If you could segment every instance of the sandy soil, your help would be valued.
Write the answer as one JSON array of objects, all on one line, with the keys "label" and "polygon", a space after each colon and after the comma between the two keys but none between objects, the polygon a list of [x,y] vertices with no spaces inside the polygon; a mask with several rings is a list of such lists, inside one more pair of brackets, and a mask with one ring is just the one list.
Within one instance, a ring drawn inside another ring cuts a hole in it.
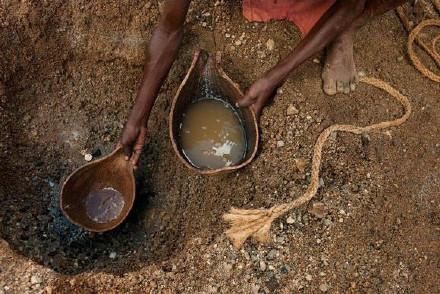
[{"label": "sandy soil", "polygon": [[[242,250],[236,251],[225,237],[221,215],[231,207],[267,207],[299,196],[309,182],[309,164],[303,173],[295,167],[295,159],[310,159],[313,145],[320,131],[336,122],[366,124],[400,116],[402,111],[391,98],[379,90],[363,85],[353,94],[328,97],[322,93],[320,76],[322,55],[308,61],[288,79],[262,117],[261,128],[263,140],[258,157],[251,165],[235,173],[216,177],[203,177],[192,173],[177,160],[168,137],[167,120],[171,100],[190,63],[192,54],[198,47],[224,51],[223,68],[243,89],[290,51],[300,39],[297,30],[288,22],[248,23],[242,19],[239,1],[224,1],[217,4],[195,0],[190,11],[184,44],[156,103],[149,125],[148,141],[138,176],[138,203],[129,218],[120,228],[105,234],[91,235],[67,223],[60,214],[57,205],[59,183],[75,168],[85,163],[83,153],[105,154],[112,150],[130,109],[141,74],[145,47],[159,13],[155,1],[54,1],[0,1],[0,237],[0,293],[249,293],[340,292],[431,293],[440,292],[440,213],[440,114],[440,86],[421,76],[410,64],[405,49],[407,34],[395,14],[390,12],[362,28],[356,36],[355,57],[359,70],[388,82],[410,98],[414,111],[410,121],[400,127],[363,136],[344,134],[334,136],[325,148],[320,191],[310,205],[294,211],[274,224],[272,231],[273,243],[265,247],[248,241]],[[300,110],[296,115],[286,115],[290,104]],[[271,51],[265,45],[270,38],[276,44]],[[323,212],[312,208],[323,205]]]}]

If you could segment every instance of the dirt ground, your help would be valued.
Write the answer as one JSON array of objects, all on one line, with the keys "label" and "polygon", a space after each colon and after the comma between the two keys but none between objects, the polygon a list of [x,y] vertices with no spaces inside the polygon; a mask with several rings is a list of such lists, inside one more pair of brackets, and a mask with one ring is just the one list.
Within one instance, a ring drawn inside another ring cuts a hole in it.
[{"label": "dirt ground", "polygon": [[[248,241],[240,251],[235,251],[223,233],[226,228],[220,216],[231,207],[269,207],[301,195],[309,181],[310,163],[302,173],[295,165],[295,159],[310,159],[314,142],[324,128],[334,123],[368,124],[400,116],[403,111],[387,94],[362,84],[354,94],[328,97],[321,90],[322,55],[308,61],[287,80],[270,106],[265,109],[261,121],[262,142],[258,157],[250,166],[232,174],[210,177],[193,174],[177,160],[168,137],[167,122],[171,101],[190,63],[193,52],[200,47],[224,52],[223,67],[228,74],[245,89],[261,74],[289,52],[299,41],[299,33],[289,22],[248,23],[241,17],[240,1],[194,1],[189,14],[186,34],[179,56],[157,100],[149,124],[147,145],[137,177],[138,200],[128,220],[113,232],[92,235],[71,225],[62,217],[57,206],[59,183],[74,169],[84,164],[84,153],[105,154],[111,151],[119,136],[135,95],[141,74],[145,48],[158,15],[157,3],[148,0],[98,1],[0,1],[0,237],[0,293],[310,293],[327,291],[333,293],[440,293],[440,85],[425,78],[412,66],[406,54],[407,33],[393,11],[364,26],[356,35],[355,57],[359,71],[386,81],[409,97],[414,111],[409,121],[400,127],[363,136],[344,134],[334,136],[326,146],[323,159],[321,187],[311,204],[290,213],[275,223],[272,229],[273,244],[263,246]],[[299,110],[298,114],[286,115],[290,104]],[[272,50],[265,45],[270,38],[275,42]],[[316,211],[312,205],[323,205],[323,211]]]}]

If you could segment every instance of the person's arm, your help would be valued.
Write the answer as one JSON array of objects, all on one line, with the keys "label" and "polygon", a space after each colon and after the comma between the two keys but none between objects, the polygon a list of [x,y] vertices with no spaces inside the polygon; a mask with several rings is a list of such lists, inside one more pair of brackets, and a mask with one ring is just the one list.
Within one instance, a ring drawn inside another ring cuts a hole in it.
[{"label": "person's arm", "polygon": [[251,105],[259,117],[261,110],[265,105],[267,100],[273,93],[275,89],[283,83],[291,71],[295,69],[306,60],[324,48],[352,23],[362,12],[366,1],[348,0],[350,1],[337,1],[321,18],[310,32],[298,45],[292,52],[266,73],[250,87],[244,98],[239,102],[239,106],[245,107]]},{"label": "person's arm", "polygon": [[122,146],[127,160],[131,160],[135,168],[136,167],[144,144],[146,132],[146,126],[152,107],[164,80],[167,76],[171,66],[176,57],[183,36],[185,19],[191,0],[164,0],[161,9],[161,17],[156,27],[153,32],[148,46],[142,82],[137,93],[136,99],[123,131],[119,145]]}]

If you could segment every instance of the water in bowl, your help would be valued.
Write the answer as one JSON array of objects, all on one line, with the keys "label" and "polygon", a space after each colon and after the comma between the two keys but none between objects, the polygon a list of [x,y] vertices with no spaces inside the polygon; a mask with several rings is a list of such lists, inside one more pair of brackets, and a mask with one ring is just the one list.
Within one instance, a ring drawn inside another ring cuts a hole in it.
[{"label": "water in bowl", "polygon": [[118,218],[124,206],[125,202],[123,197],[121,193],[115,189],[111,187],[107,187],[100,190],[92,191],[89,193],[85,200],[86,213],[90,219],[97,223],[107,223],[112,221]]},{"label": "water in bowl", "polygon": [[246,156],[246,135],[241,121],[238,115],[231,105],[216,99],[203,99],[195,102],[189,105],[183,115],[180,131],[180,145],[185,156],[191,164],[198,168],[207,169],[217,169],[238,164]]}]

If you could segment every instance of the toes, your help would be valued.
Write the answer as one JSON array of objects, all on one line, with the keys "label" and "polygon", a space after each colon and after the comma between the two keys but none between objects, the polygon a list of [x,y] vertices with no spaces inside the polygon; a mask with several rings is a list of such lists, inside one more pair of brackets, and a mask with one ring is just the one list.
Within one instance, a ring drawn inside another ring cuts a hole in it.
[{"label": "toes", "polygon": [[344,90],[344,82],[342,81],[337,81],[336,84],[336,88],[338,93],[342,93]]},{"label": "toes", "polygon": [[334,80],[332,79],[324,79],[323,91],[328,95],[335,95],[337,93],[336,88],[336,84]]},{"label": "toes", "polygon": [[349,94],[350,92],[350,83],[348,82],[343,82],[343,93],[345,94]]},{"label": "toes", "polygon": [[355,91],[356,89],[357,84],[353,82],[351,82],[350,85],[350,91]]}]

